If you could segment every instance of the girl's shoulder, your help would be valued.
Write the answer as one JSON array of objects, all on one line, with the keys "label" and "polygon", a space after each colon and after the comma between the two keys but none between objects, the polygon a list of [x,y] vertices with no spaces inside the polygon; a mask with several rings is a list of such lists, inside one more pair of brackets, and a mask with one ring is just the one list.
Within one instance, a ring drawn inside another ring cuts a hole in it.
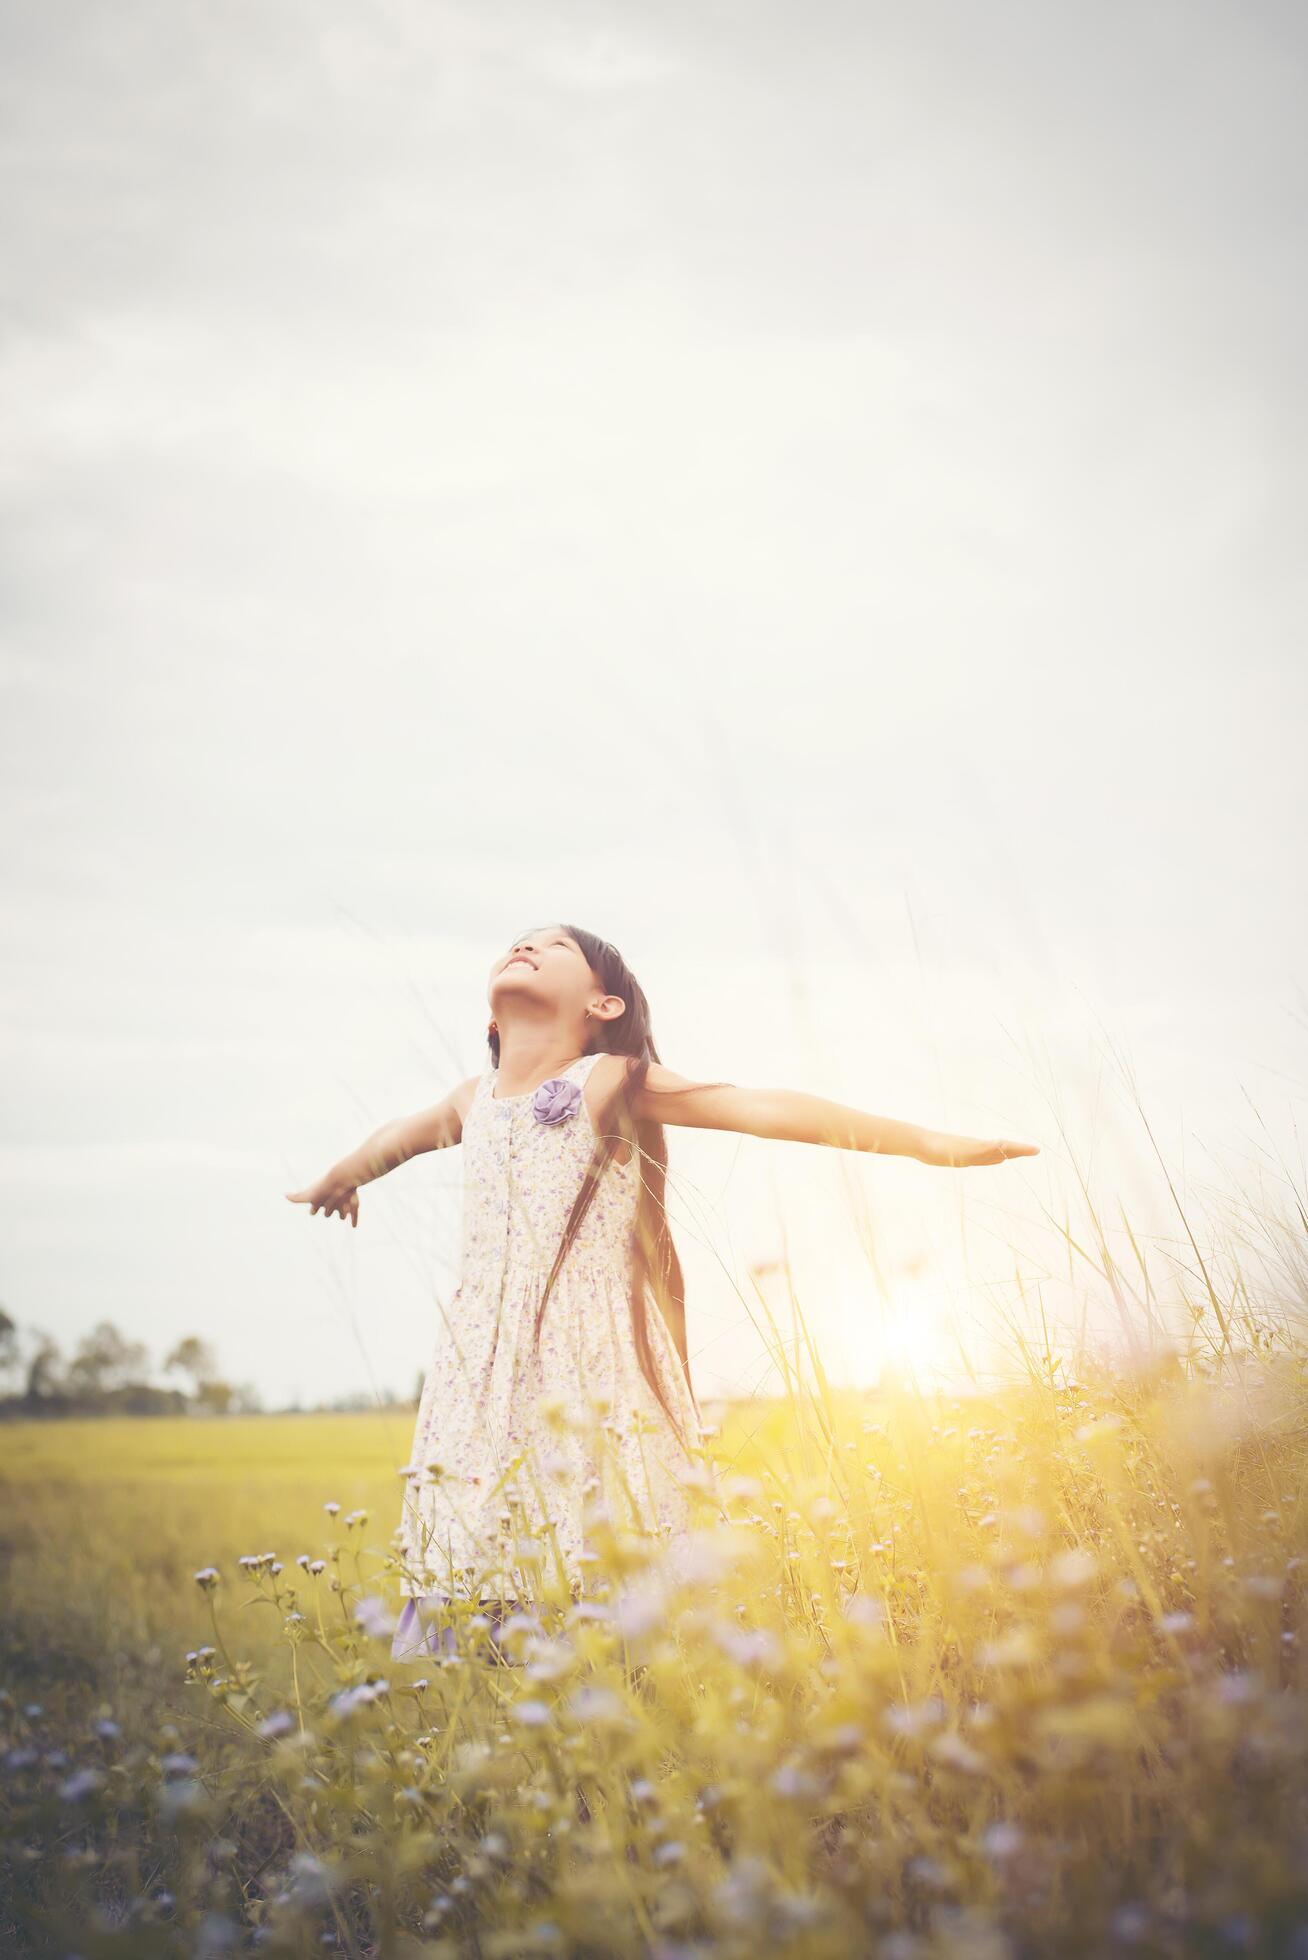
[{"label": "girl's shoulder", "polygon": [[[588,1067],[581,1077],[583,1098],[596,1134],[603,1134],[613,1106],[632,1058],[624,1055],[602,1052],[583,1058]],[[630,1143],[620,1143],[615,1148],[613,1160],[620,1171],[626,1171],[631,1161]]]},{"label": "girl's shoulder", "polygon": [[583,1081],[593,1085],[596,1091],[603,1097],[619,1086],[633,1058],[600,1050],[579,1058],[579,1062],[572,1065]]},{"label": "girl's shoulder", "polygon": [[474,1079],[474,1086],[469,1102],[468,1115],[489,1099],[495,1078],[495,1068],[488,1058]]},{"label": "girl's shoulder", "polygon": [[598,1115],[620,1087],[632,1058],[619,1054],[600,1051],[583,1057],[572,1066],[582,1084],[586,1102],[593,1115]]}]

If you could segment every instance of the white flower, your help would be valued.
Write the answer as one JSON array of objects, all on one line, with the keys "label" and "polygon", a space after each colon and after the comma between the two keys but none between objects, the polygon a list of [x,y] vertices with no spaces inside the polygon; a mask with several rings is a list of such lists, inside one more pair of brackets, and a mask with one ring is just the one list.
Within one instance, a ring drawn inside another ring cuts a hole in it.
[{"label": "white flower", "polygon": [[779,1666],[784,1656],[784,1649],[776,1634],[766,1628],[747,1629],[734,1627],[726,1622],[718,1621],[710,1628],[716,1644],[739,1665],[747,1669],[774,1668]]},{"label": "white flower", "polygon": [[917,1704],[890,1705],[883,1712],[884,1725],[896,1734],[913,1736],[942,1722],[944,1718],[944,1702],[939,1696],[928,1698]]},{"label": "white flower", "polygon": [[611,1618],[615,1628],[624,1639],[637,1641],[663,1623],[666,1611],[666,1596],[663,1588],[659,1583],[642,1582],[623,1587],[614,1600]]},{"label": "white flower", "polygon": [[354,1618],[367,1634],[376,1638],[386,1638],[396,1631],[397,1621],[380,1596],[370,1595],[358,1601],[355,1608]]},{"label": "white flower", "polygon": [[1097,1564],[1093,1554],[1084,1548],[1078,1547],[1059,1554],[1051,1563],[1050,1574],[1056,1585],[1069,1590],[1088,1584],[1096,1575]]},{"label": "white flower", "polygon": [[362,1683],[342,1690],[331,1698],[329,1705],[340,1718],[348,1718],[358,1707],[368,1704],[389,1692],[389,1683],[382,1680],[374,1683]]},{"label": "white flower", "polygon": [[843,1603],[843,1614],[851,1623],[876,1631],[883,1626],[887,1618],[885,1606],[879,1599],[862,1592],[854,1592]]},{"label": "white flower", "polygon": [[543,1727],[549,1725],[552,1720],[552,1713],[548,1705],[541,1700],[529,1699],[514,1704],[510,1712],[515,1720],[520,1724],[527,1727]]},{"label": "white flower", "polygon": [[1006,1821],[998,1821],[987,1828],[982,1836],[982,1845],[988,1856],[997,1859],[1008,1858],[1020,1850],[1023,1842],[1023,1834],[1019,1826]]},{"label": "white flower", "polygon": [[631,1715],[624,1700],[615,1690],[599,1684],[587,1683],[577,1688],[567,1705],[570,1714],[579,1722],[592,1724],[598,1727],[618,1727],[630,1725]]}]

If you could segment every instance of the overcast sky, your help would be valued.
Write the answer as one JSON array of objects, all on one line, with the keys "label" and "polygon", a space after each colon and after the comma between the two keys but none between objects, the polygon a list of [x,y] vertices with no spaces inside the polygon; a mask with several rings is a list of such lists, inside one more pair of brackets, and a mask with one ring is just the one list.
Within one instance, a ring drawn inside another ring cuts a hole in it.
[{"label": "overcast sky", "polygon": [[922,1363],[961,1319],[984,1349],[1020,1247],[1028,1277],[1068,1278],[1052,1219],[1077,1218],[1079,1175],[1178,1256],[1182,1231],[1109,1052],[1130,1056],[1154,1131],[1187,1198],[1262,1160],[1263,1132],[1289,1139],[1305,1082],[1304,744],[1306,161],[1302,124],[1308,32],[1296,5],[848,5],[351,0],[44,4],[5,10],[0,51],[3,946],[0,1302],[68,1346],[104,1315],[162,1354],[192,1331],[270,1399],[414,1385],[457,1277],[460,1152],[427,1157],[364,1192],[358,1233],[284,1202],[381,1120],[434,1101],[483,1063],[487,970],[513,933],[571,919],[619,943],[651,996],[661,1057],[683,1073],[800,1088],[932,1125],[1039,1141],[1041,1157],[971,1174],[730,1137],[668,1133],[699,1392],[767,1381],[748,1268],[790,1253],[832,1372],[868,1379],[897,1344]]}]

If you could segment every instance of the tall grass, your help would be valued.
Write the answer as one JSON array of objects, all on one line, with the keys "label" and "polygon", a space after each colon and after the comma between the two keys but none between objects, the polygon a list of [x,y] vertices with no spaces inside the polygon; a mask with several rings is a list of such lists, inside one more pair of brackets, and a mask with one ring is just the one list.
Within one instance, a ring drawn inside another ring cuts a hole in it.
[{"label": "tall grass", "polygon": [[15,1952],[105,1955],[707,1955],[1308,1953],[1308,1726],[1303,1667],[1305,1491],[1304,1206],[1185,1224],[1168,1297],[1138,1237],[1134,1272],[1118,1263],[1101,1220],[1068,1235],[1087,1295],[1131,1327],[1129,1367],[1096,1354],[1083,1329],[1012,1315],[1024,1378],[966,1397],[901,1385],[874,1397],[833,1387],[793,1300],[798,1347],[771,1330],[783,1394],[721,1411],[679,1559],[592,1516],[598,1560],[579,1604],[548,1590],[501,1633],[468,1606],[449,1609],[453,1652],[405,1666],[388,1659],[400,1569],[392,1538],[409,1415],[14,1430],[5,1435],[4,1931]]}]

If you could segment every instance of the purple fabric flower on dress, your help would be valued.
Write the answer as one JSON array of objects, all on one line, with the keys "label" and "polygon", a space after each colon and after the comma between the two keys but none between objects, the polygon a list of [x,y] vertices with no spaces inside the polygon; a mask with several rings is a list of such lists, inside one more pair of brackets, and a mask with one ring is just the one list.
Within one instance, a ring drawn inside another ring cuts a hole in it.
[{"label": "purple fabric flower on dress", "polygon": [[533,1096],[532,1108],[535,1119],[540,1124],[553,1125],[561,1122],[574,1114],[581,1102],[582,1089],[576,1081],[562,1077],[550,1079],[539,1085]]}]

